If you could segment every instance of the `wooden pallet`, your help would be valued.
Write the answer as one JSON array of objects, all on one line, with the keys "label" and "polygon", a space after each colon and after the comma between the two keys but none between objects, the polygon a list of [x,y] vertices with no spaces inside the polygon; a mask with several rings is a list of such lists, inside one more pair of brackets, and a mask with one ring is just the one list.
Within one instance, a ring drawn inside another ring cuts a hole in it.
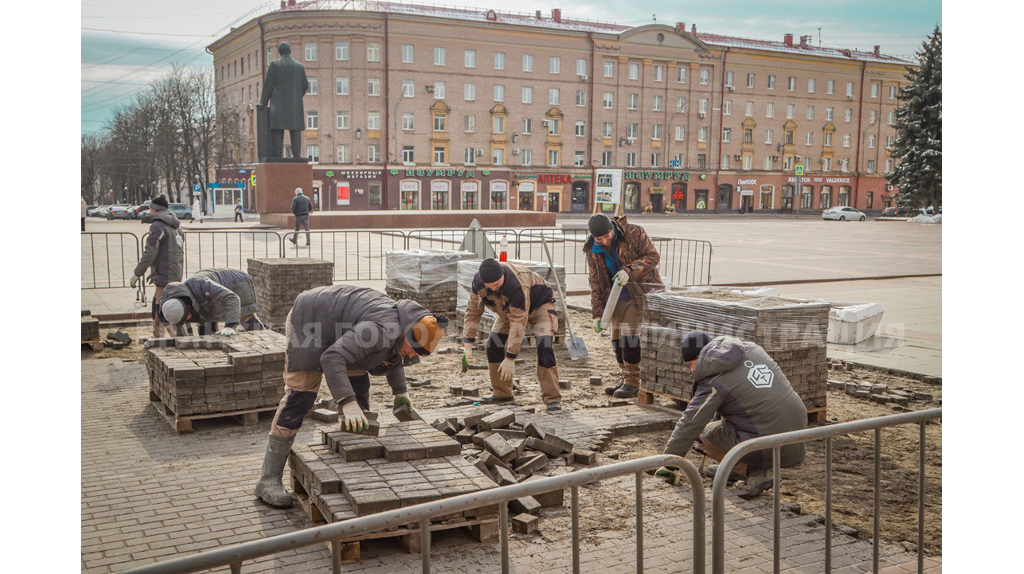
[{"label": "wooden pallet", "polygon": [[[401,526],[385,531],[378,531],[340,540],[342,560],[346,565],[360,562],[360,541],[389,538],[396,538],[409,553],[419,553],[421,549],[421,537],[419,523]],[[486,515],[477,517],[431,524],[430,531],[434,532],[459,528],[465,528],[473,538],[480,542],[495,542],[499,535],[498,519],[496,515]],[[291,485],[300,506],[310,519],[314,526],[327,524],[326,514],[327,510],[318,507],[315,498],[298,479],[291,475]],[[330,551],[332,542],[324,541]]]},{"label": "wooden pallet", "polygon": [[163,403],[159,396],[150,391],[150,400],[154,408],[171,426],[174,431],[179,434],[185,434],[194,432],[192,420],[210,419],[233,418],[245,426],[250,426],[258,423],[258,417],[261,412],[275,411],[277,406],[270,406],[253,409],[224,412],[187,415],[178,415]]},{"label": "wooden pallet", "polygon": [[88,347],[91,351],[96,352],[102,351],[104,347],[103,341],[96,339],[98,340],[92,340],[82,341],[81,344],[83,348]]},{"label": "wooden pallet", "polygon": [[[654,404],[655,396],[659,396],[681,402],[685,405],[690,401],[677,396],[648,389],[640,388],[637,399],[639,405],[643,406]],[[821,423],[825,422],[827,414],[827,407],[812,407],[807,409],[808,423]]]}]

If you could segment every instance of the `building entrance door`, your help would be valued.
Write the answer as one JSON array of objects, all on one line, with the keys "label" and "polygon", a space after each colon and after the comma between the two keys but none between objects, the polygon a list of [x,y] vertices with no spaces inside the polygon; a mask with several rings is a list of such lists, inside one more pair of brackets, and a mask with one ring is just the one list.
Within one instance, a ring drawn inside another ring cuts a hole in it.
[{"label": "building entrance door", "polygon": [[718,202],[716,206],[716,212],[726,212],[732,209],[731,203],[733,192],[733,187],[728,184],[721,184],[718,189]]},{"label": "building entrance door", "polygon": [[571,212],[584,213],[589,212],[589,184],[586,182],[578,181],[572,183],[571,194]]},{"label": "building entrance door", "polygon": [[664,213],[663,193],[651,193],[650,198],[652,206],[653,213]]},{"label": "building entrance door", "polygon": [[674,183],[672,186],[672,200],[675,206],[675,210],[678,212],[686,210],[686,190],[687,192],[686,184],[682,183]]},{"label": "building entrance door", "polygon": [[560,193],[556,192],[548,192],[548,211],[558,213],[560,210]]},{"label": "building entrance door", "polygon": [[753,195],[744,195],[741,199],[741,211],[744,213],[751,213],[754,209]]}]

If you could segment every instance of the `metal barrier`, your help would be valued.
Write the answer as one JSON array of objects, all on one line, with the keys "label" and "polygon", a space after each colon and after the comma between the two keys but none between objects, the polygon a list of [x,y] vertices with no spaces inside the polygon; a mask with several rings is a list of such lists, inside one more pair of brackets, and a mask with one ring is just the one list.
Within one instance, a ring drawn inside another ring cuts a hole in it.
[{"label": "metal barrier", "polygon": [[[462,243],[469,229],[459,228],[457,229],[420,229],[412,230],[407,233],[406,249],[458,249]],[[485,235],[497,254],[502,237],[507,238],[509,249],[509,256],[514,258],[517,230],[509,228],[487,228],[483,230]]]},{"label": "metal barrier", "polygon": [[659,268],[663,281],[672,286],[692,286],[711,285],[711,263],[713,248],[711,243],[703,240],[681,239],[660,239],[659,249],[661,260]]},{"label": "metal barrier", "polygon": [[555,264],[565,266],[565,273],[569,275],[589,273],[586,255],[582,250],[584,244],[589,236],[589,231],[585,229],[530,228],[519,231],[516,243],[516,258],[522,260],[547,262],[547,258],[543,246],[542,235],[547,242]]},{"label": "metal barrier", "polygon": [[693,464],[681,457],[670,455],[657,455],[643,458],[503,487],[478,492],[353,519],[217,549],[134,569],[128,572],[141,574],[197,572],[229,564],[233,573],[241,572],[241,562],[331,540],[333,573],[341,572],[341,539],[408,524],[420,523],[422,571],[429,574],[431,567],[430,549],[431,539],[429,524],[432,517],[459,512],[488,505],[499,504],[499,513],[502,573],[510,572],[508,517],[507,500],[571,487],[572,559],[574,574],[580,573],[579,504],[578,487],[606,479],[634,474],[636,478],[637,572],[643,572],[643,511],[642,480],[644,471],[668,465],[678,467],[688,476],[693,494],[693,573],[705,573],[705,498],[702,480]]},{"label": "metal barrier", "polygon": [[781,539],[780,522],[780,448],[786,445],[822,439],[826,439],[826,466],[825,573],[831,572],[832,530],[831,516],[832,438],[857,432],[874,430],[874,456],[873,573],[879,570],[880,492],[880,449],[882,428],[905,424],[918,423],[920,428],[919,448],[918,537],[918,572],[923,572],[925,460],[925,425],[927,421],[941,418],[942,409],[938,408],[831,425],[757,438],[743,442],[729,450],[716,472],[712,490],[712,571],[716,574],[725,573],[725,496],[728,477],[736,463],[748,453],[769,448],[773,450],[774,537],[773,550],[774,571],[779,573]]},{"label": "metal barrier", "polygon": [[[189,230],[185,233],[184,258],[184,278],[202,269],[215,268],[229,268],[246,270],[248,258],[281,258],[282,248],[282,238],[278,232],[265,230],[224,231],[220,230],[202,231]],[[141,242],[144,247],[147,233]]]},{"label": "metal barrier", "polygon": [[82,289],[100,289],[129,287],[129,279],[133,276],[134,268],[140,258],[139,239],[135,234],[128,232],[83,232],[81,242],[81,273]]},{"label": "metal barrier", "polygon": [[398,230],[318,230],[309,232],[309,247],[305,246],[307,232],[303,231],[283,233],[281,257],[286,258],[308,257],[330,261],[334,264],[334,281],[385,280],[385,258],[388,251],[406,249],[407,240],[405,232]]}]

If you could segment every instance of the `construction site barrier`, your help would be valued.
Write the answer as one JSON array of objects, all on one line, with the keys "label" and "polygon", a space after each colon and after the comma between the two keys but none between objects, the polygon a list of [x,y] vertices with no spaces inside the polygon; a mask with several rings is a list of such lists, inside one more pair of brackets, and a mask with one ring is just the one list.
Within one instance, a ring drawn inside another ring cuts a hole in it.
[{"label": "construction site barrier", "polygon": [[306,257],[329,261],[334,264],[334,282],[353,281],[386,280],[385,270],[386,252],[406,249],[407,241],[406,233],[400,230],[353,230],[317,230],[309,232],[309,246],[306,247],[306,231],[283,233],[281,258],[301,258]]},{"label": "construction site barrier", "polygon": [[100,289],[129,287],[129,283],[140,257],[139,239],[136,235],[128,232],[83,232],[81,242],[81,279],[82,289]]}]

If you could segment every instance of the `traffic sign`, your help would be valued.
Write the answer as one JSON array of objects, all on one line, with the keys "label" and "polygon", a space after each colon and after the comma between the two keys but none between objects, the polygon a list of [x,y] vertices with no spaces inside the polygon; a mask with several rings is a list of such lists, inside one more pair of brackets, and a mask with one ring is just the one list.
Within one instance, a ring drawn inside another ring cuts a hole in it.
[{"label": "traffic sign", "polygon": [[802,176],[804,172],[804,165],[798,163],[795,167],[795,175],[798,176]]},{"label": "traffic sign", "polygon": [[252,187],[256,188],[256,175],[254,172],[251,176],[251,183]]},{"label": "traffic sign", "polygon": [[193,187],[193,192],[196,193],[201,193],[201,185],[199,184],[194,184]]}]

